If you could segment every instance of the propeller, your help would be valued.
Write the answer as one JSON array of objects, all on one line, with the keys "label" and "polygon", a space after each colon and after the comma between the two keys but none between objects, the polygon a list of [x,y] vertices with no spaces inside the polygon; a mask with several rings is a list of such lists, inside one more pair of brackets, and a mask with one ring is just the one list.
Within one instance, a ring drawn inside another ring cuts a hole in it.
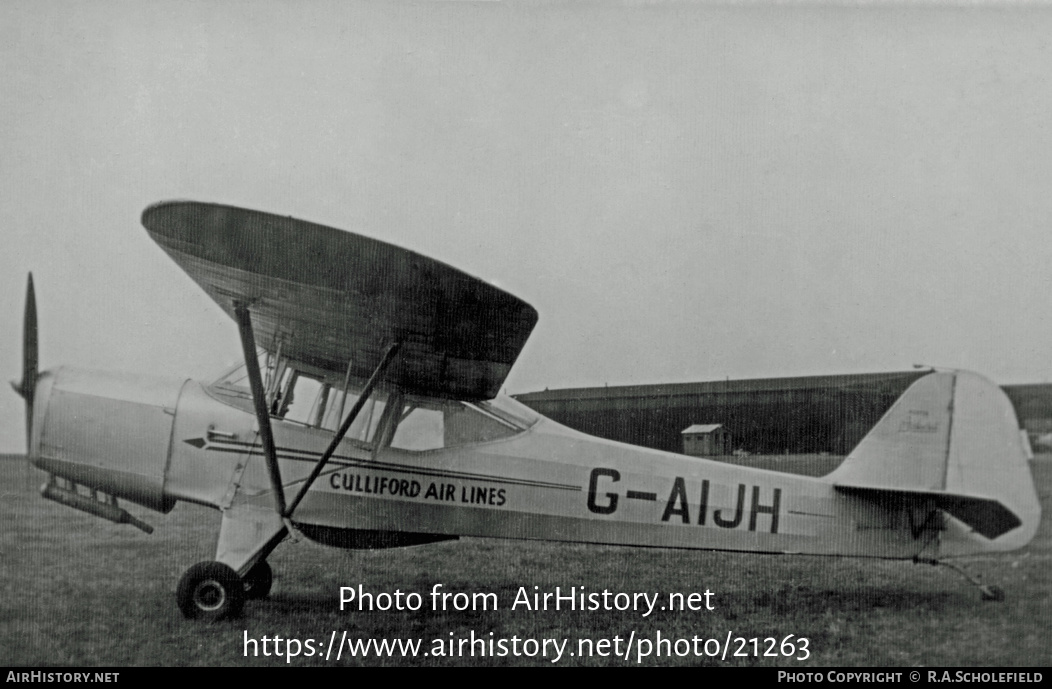
[{"label": "propeller", "polygon": [[32,275],[31,272],[28,277],[23,326],[23,368],[22,379],[20,383],[12,383],[12,387],[26,402],[26,447],[29,454],[33,417],[33,409],[36,386],[39,377],[38,364],[38,330],[35,297]]}]

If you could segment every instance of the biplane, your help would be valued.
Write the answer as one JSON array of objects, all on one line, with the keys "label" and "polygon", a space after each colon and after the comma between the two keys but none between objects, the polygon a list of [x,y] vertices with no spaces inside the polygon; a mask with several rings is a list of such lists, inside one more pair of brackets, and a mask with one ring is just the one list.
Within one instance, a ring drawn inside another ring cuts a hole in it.
[{"label": "biplane", "polygon": [[[61,368],[38,372],[35,300],[31,275],[27,289],[23,380],[14,386],[27,403],[28,458],[48,475],[42,496],[110,520],[152,530],[118,504],[119,499],[165,513],[181,500],[213,507],[222,514],[214,560],[191,565],[177,586],[177,603],[185,617],[215,620],[239,615],[246,600],[266,598],[274,576],[266,559],[291,532],[337,548],[380,548],[422,544],[469,536],[689,549],[870,557],[946,564],[946,558],[1020,548],[1034,536],[1041,513],[1013,408],[999,388],[976,373],[933,369],[913,384],[834,472],[819,478],[766,471],[638,447],[589,436],[549,420],[499,392],[537,320],[537,311],[522,300],[443,263],[384,242],[296,219],[216,204],[176,201],[149,206],[141,217],[149,236],[235,321],[244,361],[211,383]],[[964,572],[988,599],[1004,596]]]}]

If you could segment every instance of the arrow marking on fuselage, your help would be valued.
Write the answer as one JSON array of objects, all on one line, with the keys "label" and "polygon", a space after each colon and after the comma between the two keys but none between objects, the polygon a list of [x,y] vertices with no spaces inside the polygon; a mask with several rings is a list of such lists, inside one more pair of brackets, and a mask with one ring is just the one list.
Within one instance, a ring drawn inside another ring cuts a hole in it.
[{"label": "arrow marking on fuselage", "polygon": [[[581,486],[523,479],[518,479],[471,472],[430,469],[387,462],[357,459],[349,456],[334,454],[329,462],[337,468],[360,468],[382,470],[398,473],[446,478],[485,480],[497,483],[583,492]],[[184,443],[205,451],[248,454],[252,456],[263,456],[261,446],[249,443],[236,441],[212,441],[201,438],[183,439]],[[283,447],[276,447],[278,459],[307,462],[316,462],[323,453]]]}]

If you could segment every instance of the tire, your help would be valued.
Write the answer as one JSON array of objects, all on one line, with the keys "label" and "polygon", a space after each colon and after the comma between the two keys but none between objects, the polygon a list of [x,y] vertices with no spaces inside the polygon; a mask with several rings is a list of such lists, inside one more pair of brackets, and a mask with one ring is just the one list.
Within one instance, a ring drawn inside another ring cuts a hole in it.
[{"label": "tire", "polygon": [[234,570],[225,564],[213,561],[206,561],[195,564],[182,577],[177,588],[177,603],[184,616],[189,619],[197,619],[211,622],[239,617],[245,600],[244,585]]},{"label": "tire", "polygon": [[242,580],[244,595],[245,600],[260,600],[266,598],[270,592],[273,581],[273,575],[272,570],[267,561],[262,560],[252,567]]},{"label": "tire", "polygon": [[987,586],[981,587],[981,601],[1001,602],[1005,600],[1005,591],[996,585]]}]

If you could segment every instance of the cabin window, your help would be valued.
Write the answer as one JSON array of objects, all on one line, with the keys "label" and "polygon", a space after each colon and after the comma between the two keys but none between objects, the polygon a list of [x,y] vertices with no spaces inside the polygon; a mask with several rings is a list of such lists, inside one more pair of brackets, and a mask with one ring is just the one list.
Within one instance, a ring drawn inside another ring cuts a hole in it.
[{"label": "cabin window", "polygon": [[[381,424],[386,408],[387,394],[374,391],[357,415],[348,432],[346,437],[368,442],[372,440]],[[343,391],[334,389],[327,411],[319,427],[335,432],[350,413],[358,400],[359,396],[354,390],[348,391],[345,401]]]},{"label": "cabin window", "polygon": [[441,448],[445,446],[444,439],[444,410],[418,406],[417,407],[407,406],[392,438],[391,446],[398,449],[422,451]]},{"label": "cabin window", "polygon": [[[375,451],[385,447],[411,451],[426,451],[496,440],[512,436],[530,427],[540,418],[533,411],[513,400],[502,398],[476,403],[405,396],[401,393],[375,390],[359,411],[345,438],[373,447]],[[294,368],[272,358],[260,357],[269,411],[273,417],[304,426],[336,432],[360,399],[354,387],[344,393],[340,384]],[[243,365],[228,372],[209,387],[210,391],[248,412],[253,410],[246,371]]]},{"label": "cabin window", "polygon": [[328,397],[328,386],[313,378],[301,375],[297,375],[287,386],[272,406],[272,411],[284,419],[310,425],[316,425],[319,407],[324,411],[325,401],[324,397]]},{"label": "cabin window", "polygon": [[418,451],[429,450],[490,441],[508,437],[521,432],[522,428],[481,410],[473,405],[454,401],[438,402],[430,401],[411,401],[406,404],[390,444],[392,448]]},{"label": "cabin window", "polygon": [[[345,396],[342,389],[318,377],[297,370],[261,355],[260,366],[269,411],[272,417],[306,426],[324,429],[335,432],[351,411],[359,397],[353,387]],[[253,414],[254,410],[246,367],[242,364],[225,373],[207,389],[225,402]],[[375,391],[359,412],[346,437],[365,443],[372,443],[382,421],[388,397],[386,393]]]}]

